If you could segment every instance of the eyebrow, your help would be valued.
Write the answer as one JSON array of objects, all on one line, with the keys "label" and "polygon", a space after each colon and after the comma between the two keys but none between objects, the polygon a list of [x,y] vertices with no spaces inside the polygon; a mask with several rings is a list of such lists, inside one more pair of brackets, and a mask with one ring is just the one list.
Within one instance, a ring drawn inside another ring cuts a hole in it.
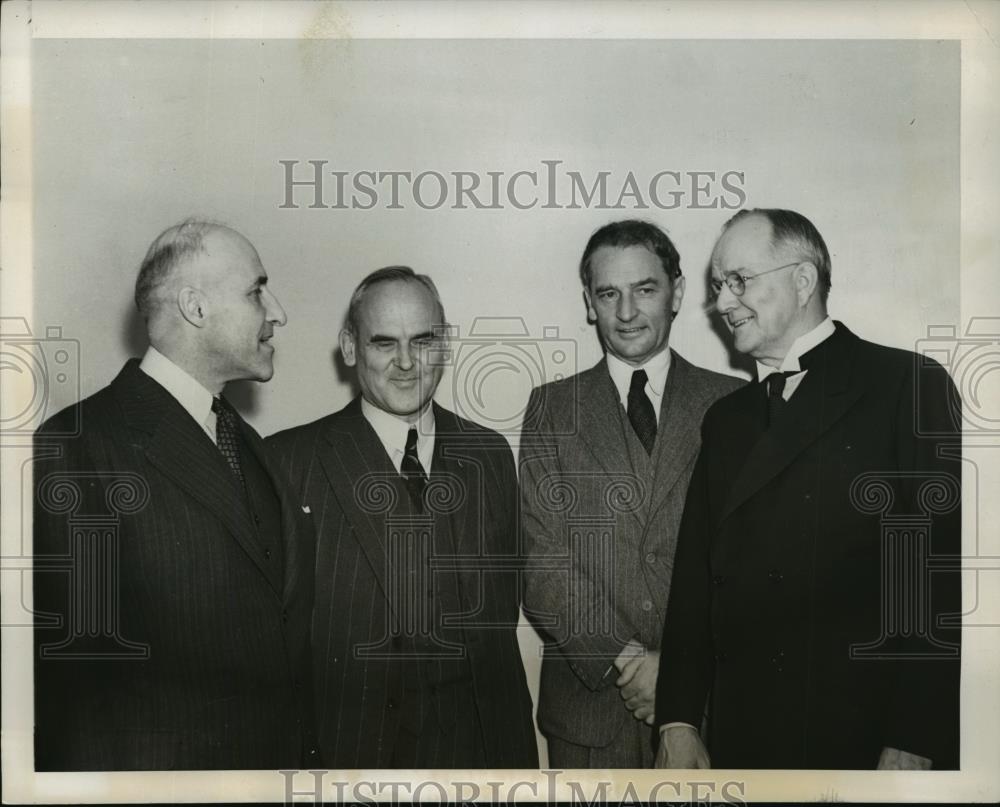
[{"label": "eyebrow", "polygon": [[[399,341],[397,337],[393,336],[375,333],[369,337],[368,343],[382,341],[390,341],[394,342]],[[425,331],[409,337],[409,341],[421,339],[434,338],[434,334],[433,331]]]},{"label": "eyebrow", "polygon": [[[651,276],[629,284],[628,284],[630,288],[634,288],[647,285],[658,285],[660,281],[656,278]],[[616,290],[618,288],[609,284],[606,284],[595,287],[595,293],[599,293],[610,290]]]},{"label": "eyebrow", "polygon": [[262,275],[257,277],[251,285],[250,289],[257,289],[255,288],[266,286],[268,279],[267,275]]}]

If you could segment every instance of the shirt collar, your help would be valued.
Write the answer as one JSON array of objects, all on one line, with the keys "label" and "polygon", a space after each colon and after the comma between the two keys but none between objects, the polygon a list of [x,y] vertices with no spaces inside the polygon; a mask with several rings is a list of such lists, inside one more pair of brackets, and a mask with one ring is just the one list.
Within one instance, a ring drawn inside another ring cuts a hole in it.
[{"label": "shirt collar", "polygon": [[610,353],[606,355],[609,373],[623,403],[627,401],[632,376],[635,371],[641,369],[646,371],[648,379],[647,388],[658,398],[662,397],[671,363],[671,350],[666,348],[642,365],[637,367],[628,364]]},{"label": "shirt collar", "polygon": [[214,420],[210,421],[211,409],[213,398],[212,394],[196,380],[181,368],[153,347],[149,346],[139,366],[141,370],[158,383],[204,428],[210,422],[214,425]]},{"label": "shirt collar", "polygon": [[834,334],[835,326],[831,317],[827,316],[820,324],[794,341],[779,367],[773,367],[756,362],[758,381],[763,381],[771,374],[775,372],[789,372],[796,373],[802,371],[799,358],[814,348]]},{"label": "shirt collar", "polygon": [[429,471],[435,428],[433,405],[429,403],[416,422],[412,424],[393,414],[380,409],[362,397],[361,402],[362,414],[375,432],[397,470],[399,470],[408,432],[411,427],[415,426],[417,430],[417,453],[425,471]]}]

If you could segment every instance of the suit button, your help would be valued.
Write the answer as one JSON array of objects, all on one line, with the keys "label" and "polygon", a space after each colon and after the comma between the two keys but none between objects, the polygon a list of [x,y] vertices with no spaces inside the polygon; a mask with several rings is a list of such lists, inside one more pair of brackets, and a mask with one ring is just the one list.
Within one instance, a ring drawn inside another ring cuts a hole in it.
[{"label": "suit button", "polygon": [[393,698],[389,698],[386,703],[387,709],[392,710],[397,707],[397,701]]},{"label": "suit button", "polygon": [[655,564],[657,558],[655,553],[651,552],[645,556],[646,562],[650,564]]},{"label": "suit button", "polygon": [[259,526],[260,522],[260,518],[255,512],[253,515],[253,520],[255,525]]},{"label": "suit button", "polygon": [[642,602],[641,606],[643,611],[651,611],[653,607],[653,603],[647,599]]},{"label": "suit button", "polygon": [[265,560],[270,560],[271,558],[271,552],[269,548],[265,548],[264,553],[263,552]]},{"label": "suit button", "polygon": [[281,615],[282,621],[283,623],[287,623],[289,619],[289,616],[287,610],[283,610]]},{"label": "suit button", "polygon": [[777,569],[773,569],[768,572],[768,578],[770,582],[775,583],[780,583],[783,579],[783,574]]},{"label": "suit button", "polygon": [[720,651],[715,654],[715,661],[718,663],[724,663],[727,658],[725,653]]},{"label": "suit button", "polygon": [[724,584],[725,579],[723,575],[715,575],[712,579],[712,583],[717,586]]}]

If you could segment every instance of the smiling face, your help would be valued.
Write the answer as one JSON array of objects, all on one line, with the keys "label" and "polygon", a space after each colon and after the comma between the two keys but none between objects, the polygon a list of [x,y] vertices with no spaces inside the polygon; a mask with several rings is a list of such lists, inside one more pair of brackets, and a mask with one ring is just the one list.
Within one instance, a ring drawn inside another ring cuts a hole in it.
[{"label": "smiling face", "polygon": [[590,260],[591,274],[590,287],[584,291],[590,321],[595,322],[608,352],[630,365],[639,366],[667,348],[672,320],[681,305],[684,289],[684,278],[670,279],[658,257],[643,245],[625,247],[602,246],[595,251]]},{"label": "smiling face", "polygon": [[356,367],[362,394],[367,401],[382,410],[414,422],[434,396],[443,372],[443,365],[438,359],[444,336],[434,336],[444,325],[439,308],[431,292],[418,281],[393,280],[373,284],[366,292],[359,306],[357,334],[346,329],[341,332],[340,345],[347,365]]},{"label": "smiling face", "polygon": [[235,380],[250,379],[267,382],[273,375],[273,347],[270,341],[276,326],[285,325],[286,315],[278,300],[267,287],[267,276],[255,249],[244,237],[229,229],[219,228],[204,236],[204,255],[200,256],[195,270],[200,276],[198,284],[204,296],[207,313],[199,345],[208,378],[219,385]]},{"label": "smiling face", "polygon": [[[770,270],[795,261],[796,255],[787,247],[771,248],[772,227],[764,216],[752,215],[733,223],[720,238],[713,252],[711,264],[713,280],[722,284],[716,303],[717,309],[732,330],[736,349],[765,364],[778,367],[795,340],[821,321],[815,296],[815,268],[809,263],[794,264],[778,271]],[[735,273],[748,278],[743,296],[735,296],[724,282],[725,276]]]}]

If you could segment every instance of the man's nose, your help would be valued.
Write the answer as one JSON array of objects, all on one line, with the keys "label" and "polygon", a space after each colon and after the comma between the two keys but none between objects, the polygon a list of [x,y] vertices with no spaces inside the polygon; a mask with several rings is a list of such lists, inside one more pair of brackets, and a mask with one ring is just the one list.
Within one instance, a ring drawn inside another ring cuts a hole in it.
[{"label": "man's nose", "polygon": [[725,314],[737,307],[738,303],[738,298],[732,291],[727,283],[723,282],[720,290],[716,298],[715,303],[717,311],[721,314]]},{"label": "man's nose", "polygon": [[399,345],[396,355],[396,362],[400,369],[407,370],[414,364],[413,352],[408,344],[403,340]]},{"label": "man's nose", "polygon": [[285,311],[276,297],[269,289],[265,288],[264,292],[266,307],[266,320],[280,326],[284,326],[287,321],[287,316]]},{"label": "man's nose", "polygon": [[632,294],[628,293],[624,293],[619,298],[617,306],[616,315],[619,320],[627,322],[636,316],[637,311]]}]

